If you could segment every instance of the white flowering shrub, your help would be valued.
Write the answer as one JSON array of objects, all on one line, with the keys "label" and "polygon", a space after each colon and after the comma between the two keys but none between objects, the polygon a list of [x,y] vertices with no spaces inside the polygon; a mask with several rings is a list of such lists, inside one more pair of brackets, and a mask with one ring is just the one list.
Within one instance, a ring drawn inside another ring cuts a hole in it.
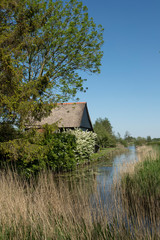
[{"label": "white flowering shrub", "polygon": [[83,162],[85,160],[89,159],[90,155],[95,152],[94,151],[96,142],[97,134],[92,132],[93,131],[84,131],[80,129],[76,129],[72,130],[68,130],[66,131],[74,135],[75,135],[76,139],[77,146],[75,151],[76,157],[77,162]]}]

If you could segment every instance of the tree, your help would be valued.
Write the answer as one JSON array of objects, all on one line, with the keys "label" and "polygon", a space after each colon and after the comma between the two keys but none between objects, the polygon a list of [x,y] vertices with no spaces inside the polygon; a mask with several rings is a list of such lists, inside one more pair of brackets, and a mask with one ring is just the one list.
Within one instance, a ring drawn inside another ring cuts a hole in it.
[{"label": "tree", "polygon": [[78,91],[86,91],[83,87],[84,78],[83,80],[80,75],[81,71],[85,71],[93,73],[99,73],[100,69],[102,53],[100,49],[103,42],[102,32],[103,32],[102,26],[97,27],[92,18],[89,18],[87,8],[79,0],[69,0],[65,2],[60,0],[1,0],[0,7],[0,108],[1,122],[10,122],[21,126],[32,118],[39,121],[43,116],[47,116],[56,102],[66,101],[71,97],[75,97]]},{"label": "tree", "polygon": [[102,118],[98,118],[95,122],[94,126],[94,130],[97,135],[98,143],[99,146],[104,147],[112,147],[116,145],[116,142],[114,134],[113,136],[112,128],[111,124],[107,118],[103,119]]},{"label": "tree", "polygon": [[137,145],[141,146],[146,144],[146,139],[143,137],[138,136],[135,141],[135,145]]},{"label": "tree", "polygon": [[151,136],[147,136],[146,140],[148,143],[152,141]]},{"label": "tree", "polygon": [[128,131],[126,131],[124,137],[125,141],[126,140],[130,139],[131,135]]}]

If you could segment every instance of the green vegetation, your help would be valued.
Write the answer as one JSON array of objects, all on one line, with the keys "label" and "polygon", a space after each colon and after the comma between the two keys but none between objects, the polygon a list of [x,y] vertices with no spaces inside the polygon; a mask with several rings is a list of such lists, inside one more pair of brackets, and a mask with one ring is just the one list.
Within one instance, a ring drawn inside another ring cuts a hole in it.
[{"label": "green vegetation", "polygon": [[94,130],[97,135],[97,144],[102,148],[111,147],[115,147],[116,145],[116,139],[112,131],[112,127],[111,124],[107,118],[103,119],[102,118],[98,118],[95,123],[94,126]]},{"label": "green vegetation", "polygon": [[133,173],[128,173],[123,176],[121,183],[121,185],[123,193],[123,198],[122,198],[124,202],[129,209],[132,215],[143,214],[149,218],[156,220],[160,219],[160,153],[156,153],[155,155],[149,155],[146,157],[142,157],[145,158],[141,162],[136,164],[135,168]]},{"label": "green vegetation", "polygon": [[56,103],[67,101],[72,97],[76,96],[77,91],[86,91],[83,86],[84,79],[80,75],[82,71],[93,73],[99,73],[100,69],[102,54],[101,47],[103,43],[103,29],[101,25],[97,26],[92,19],[88,15],[88,9],[78,0],[69,0],[65,1],[59,0],[52,1],[44,0],[14,0],[2,0],[0,4],[0,92],[0,159],[1,165],[7,164],[15,166],[17,170],[28,175],[36,173],[45,168],[50,168],[54,171],[64,171],[73,169],[79,162],[87,161],[90,155],[93,151],[93,140],[91,145],[91,137],[87,137],[90,145],[83,146],[83,154],[82,147],[77,137],[68,133],[58,134],[48,133],[49,129],[45,129],[45,133],[41,134],[35,132],[34,130],[29,133],[23,133],[26,124],[36,120],[40,120],[50,114],[52,108],[56,107]]},{"label": "green vegetation", "polygon": [[75,0],[62,1],[62,0],[49,1],[45,0],[20,0],[2,0],[0,4],[0,84],[0,122],[9,122],[23,128],[25,123],[33,118],[38,121],[44,116],[48,115],[56,102],[63,102],[76,95],[77,91],[86,91],[83,87],[83,80],[80,75],[80,71],[86,71],[92,73],[99,73],[101,64],[102,52],[100,49],[103,43],[102,26],[96,26],[92,18],[89,18],[87,7],[83,6],[82,2]]},{"label": "green vegetation", "polygon": [[15,139],[20,137],[21,136],[21,132],[14,128],[11,124],[7,123],[1,123],[0,126],[0,142],[7,142],[7,141]]},{"label": "green vegetation", "polygon": [[80,129],[75,129],[73,130],[67,130],[66,132],[70,134],[75,136],[76,142],[75,157],[78,164],[81,163],[83,163],[91,159],[90,156],[94,153],[95,149],[95,145],[97,137],[97,134],[92,132],[93,131],[83,131]]},{"label": "green vegetation", "polygon": [[16,167],[17,171],[24,175],[29,177],[29,176],[47,168],[51,169],[55,172],[65,171],[69,171],[75,168],[79,163],[83,163],[89,160],[91,155],[94,151],[95,146],[96,134],[92,132],[84,132],[81,130],[74,130],[61,133],[55,133],[55,126],[45,125],[44,128],[44,132],[40,133],[33,129],[29,131],[24,133],[20,139],[15,139],[11,141],[5,142],[0,143],[0,151],[1,167],[4,167],[4,163],[5,164]]},{"label": "green vegetation", "polygon": [[146,138],[138,136],[136,139],[136,137],[132,137],[130,133],[127,131],[126,131],[123,139],[122,137],[121,137],[119,133],[118,133],[116,137],[116,141],[124,145],[124,146],[133,145],[138,146],[149,145],[153,145],[160,144],[160,139],[158,138],[153,138],[152,140],[151,136],[147,136]]},{"label": "green vegetation", "polygon": [[91,155],[91,160],[94,161],[108,160],[112,158],[114,156],[128,151],[127,149],[122,146],[124,145],[118,145],[120,146],[109,148],[104,148],[99,151],[98,152]]}]

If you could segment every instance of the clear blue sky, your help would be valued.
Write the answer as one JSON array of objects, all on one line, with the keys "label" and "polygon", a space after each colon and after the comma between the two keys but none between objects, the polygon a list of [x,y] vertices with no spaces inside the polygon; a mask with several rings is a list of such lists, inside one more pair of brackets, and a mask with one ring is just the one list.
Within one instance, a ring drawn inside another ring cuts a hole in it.
[{"label": "clear blue sky", "polygon": [[82,0],[84,4],[88,7],[89,16],[93,18],[96,24],[101,24],[104,28],[104,43],[103,47],[104,55],[102,60],[101,73],[97,75],[84,75],[88,80],[85,85],[89,88],[87,92],[77,94],[81,101],[87,101],[90,115],[93,124],[98,117],[104,118],[107,117],[111,123],[115,132],[119,132],[123,138],[126,131],[129,131],[131,135],[135,137],[139,136],[144,137],[148,136],[155,137],[160,137],[160,51],[160,0]]}]

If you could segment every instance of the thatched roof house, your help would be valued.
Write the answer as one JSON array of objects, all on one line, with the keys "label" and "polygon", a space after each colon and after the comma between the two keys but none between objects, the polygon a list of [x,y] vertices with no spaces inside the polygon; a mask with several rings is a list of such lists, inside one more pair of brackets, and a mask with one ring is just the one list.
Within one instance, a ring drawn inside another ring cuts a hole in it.
[{"label": "thatched roof house", "polygon": [[60,129],[64,129],[62,128],[68,129],[81,128],[82,130],[86,130],[93,131],[93,127],[91,122],[86,102],[79,102],[77,103],[59,103],[56,108],[53,108],[51,113],[48,117],[44,118],[39,122],[35,122],[31,125],[33,126],[26,126],[26,130],[28,128],[35,128],[42,129],[42,125],[47,124],[52,124],[57,122]]}]

